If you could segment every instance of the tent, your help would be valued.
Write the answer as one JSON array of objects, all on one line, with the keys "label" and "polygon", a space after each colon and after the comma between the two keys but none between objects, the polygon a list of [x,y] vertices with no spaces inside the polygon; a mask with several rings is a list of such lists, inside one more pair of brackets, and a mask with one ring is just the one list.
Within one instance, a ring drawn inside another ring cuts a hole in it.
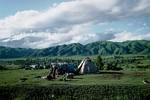
[{"label": "tent", "polygon": [[89,57],[85,57],[87,58],[84,58],[81,62],[78,67],[78,70],[79,74],[88,74],[97,73],[97,71],[98,71],[96,66],[95,65],[91,60]]}]

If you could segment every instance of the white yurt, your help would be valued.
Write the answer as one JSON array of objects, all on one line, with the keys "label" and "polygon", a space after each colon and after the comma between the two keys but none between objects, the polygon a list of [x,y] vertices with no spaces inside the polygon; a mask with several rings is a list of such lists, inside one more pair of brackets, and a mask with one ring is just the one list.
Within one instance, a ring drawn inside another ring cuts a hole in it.
[{"label": "white yurt", "polygon": [[96,66],[95,65],[89,57],[85,57],[87,58],[84,58],[81,62],[78,67],[79,74],[88,74],[97,73],[97,71],[98,71]]}]

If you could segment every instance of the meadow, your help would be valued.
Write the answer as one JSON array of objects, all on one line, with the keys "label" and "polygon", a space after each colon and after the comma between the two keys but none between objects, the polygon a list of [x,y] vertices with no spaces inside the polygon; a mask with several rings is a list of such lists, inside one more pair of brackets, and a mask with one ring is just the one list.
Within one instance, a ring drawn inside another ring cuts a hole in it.
[{"label": "meadow", "polygon": [[143,83],[143,79],[146,79],[150,81],[150,71],[102,71],[98,74],[94,74],[80,75],[75,76],[74,79],[73,79],[66,81],[61,81],[61,80],[63,76],[64,75],[60,75],[57,79],[50,81],[41,78],[42,76],[46,76],[49,72],[49,70],[48,69],[38,70],[26,70],[21,69],[17,70],[12,70],[0,71],[0,85],[4,86],[11,85],[38,85],[45,86],[53,84],[59,84],[76,85],[103,85],[107,84],[109,85],[114,84],[122,85],[126,84],[137,85],[142,85]]},{"label": "meadow", "polygon": [[[49,69],[27,70],[26,70],[22,68],[20,63],[24,62],[27,58],[21,59],[5,59],[1,60],[1,64],[5,64],[6,69],[0,70],[0,100],[38,100],[36,99],[45,100],[77,100],[146,100],[150,98],[150,83],[144,84],[143,81],[145,79],[150,82],[150,61],[149,56],[139,56],[127,55],[125,56],[112,56],[102,57],[104,62],[113,62],[117,60],[119,63],[116,65],[119,66],[124,69],[118,71],[114,70],[100,70],[99,73],[95,74],[78,75],[74,76],[74,79],[71,79],[66,81],[62,81],[63,75],[59,75],[58,79],[50,80],[42,79],[41,77],[45,76],[49,73]],[[62,61],[62,60],[66,61],[77,62],[81,61],[82,57],[76,56],[78,57],[58,57],[50,58],[52,57],[45,58],[41,58],[41,60],[49,60],[53,61],[57,60]],[[92,56],[92,58],[93,62],[96,56]],[[34,63],[36,60],[36,58],[34,58]],[[39,57],[38,60],[39,62]]]}]

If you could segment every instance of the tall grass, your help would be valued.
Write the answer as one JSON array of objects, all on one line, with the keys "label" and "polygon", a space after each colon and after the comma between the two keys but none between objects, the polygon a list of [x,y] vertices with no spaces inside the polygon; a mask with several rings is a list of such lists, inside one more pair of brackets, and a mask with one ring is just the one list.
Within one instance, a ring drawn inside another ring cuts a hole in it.
[{"label": "tall grass", "polygon": [[57,99],[66,100],[70,100],[74,99],[77,100],[91,100],[96,99],[101,100],[105,99],[114,100],[145,100],[149,98],[150,98],[150,85],[77,85],[59,85],[41,86],[34,86],[20,85],[18,86],[0,86],[0,100],[12,100],[16,99],[27,100],[53,100]]}]

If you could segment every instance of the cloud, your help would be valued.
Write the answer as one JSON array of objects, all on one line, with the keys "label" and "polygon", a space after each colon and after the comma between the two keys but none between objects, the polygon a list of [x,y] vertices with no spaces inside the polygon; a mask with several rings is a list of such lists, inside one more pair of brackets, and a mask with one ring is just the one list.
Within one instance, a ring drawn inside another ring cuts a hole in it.
[{"label": "cloud", "polygon": [[143,12],[147,12],[148,11],[149,13],[149,9],[147,8],[150,8],[150,1],[148,0],[140,0],[137,4],[137,6],[132,10],[135,11],[139,11],[146,10]]},{"label": "cloud", "polygon": [[124,32],[117,34],[117,32],[112,34],[98,33],[92,32],[91,30],[91,26],[97,24],[131,18],[134,16],[138,17],[141,16],[149,15],[150,11],[150,4],[149,0],[123,0],[125,1],[119,0],[74,0],[66,2],[65,2],[55,5],[44,11],[34,11],[36,10],[20,11],[15,14],[16,15],[9,16],[5,18],[0,20],[0,45],[15,47],[20,47],[39,48],[43,48],[47,47],[61,44],[65,44],[77,42],[83,43],[83,44],[95,41],[102,40],[124,41],[129,39],[129,37],[134,37],[131,39],[145,39],[147,38],[143,35],[139,35],[137,36],[132,33],[124,33]]},{"label": "cloud", "polygon": [[114,33],[114,38],[109,41],[114,41],[121,42],[129,40],[150,40],[150,34],[142,34],[144,35],[140,34],[134,33],[124,31],[124,32],[119,33],[115,34]]}]

